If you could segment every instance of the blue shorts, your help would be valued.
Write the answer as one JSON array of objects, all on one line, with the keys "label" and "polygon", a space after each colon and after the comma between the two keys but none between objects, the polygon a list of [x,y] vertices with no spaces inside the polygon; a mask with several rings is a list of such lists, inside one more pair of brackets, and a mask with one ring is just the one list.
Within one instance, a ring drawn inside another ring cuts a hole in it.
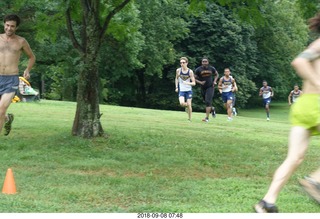
[{"label": "blue shorts", "polygon": [[222,92],[222,99],[225,104],[228,100],[232,100],[233,102],[234,96],[234,95],[232,91],[228,92]]},{"label": "blue shorts", "polygon": [[264,99],[263,100],[263,105],[265,106],[270,104],[271,102],[271,97],[268,98]]},{"label": "blue shorts", "polygon": [[185,100],[190,99],[192,99],[192,93],[193,95],[192,91],[179,91],[179,97],[183,96],[185,99]]},{"label": "blue shorts", "polygon": [[3,95],[5,93],[12,93],[17,91],[18,90],[19,82],[19,76],[17,75],[0,75],[0,95]]}]

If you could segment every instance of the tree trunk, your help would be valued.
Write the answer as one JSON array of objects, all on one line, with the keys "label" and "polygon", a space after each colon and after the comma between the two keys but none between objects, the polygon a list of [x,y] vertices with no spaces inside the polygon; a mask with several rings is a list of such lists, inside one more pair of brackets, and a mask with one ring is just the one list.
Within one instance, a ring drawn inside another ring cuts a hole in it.
[{"label": "tree trunk", "polygon": [[72,134],[76,136],[80,136],[86,138],[91,138],[104,135],[104,132],[100,120],[101,116],[99,106],[99,75],[98,68],[99,64],[98,57],[99,45],[100,47],[98,32],[93,24],[91,27],[90,24],[87,28],[87,36],[86,43],[85,52],[82,57],[82,69],[79,75],[78,83],[77,98],[77,105],[75,117],[73,126],[72,130]]},{"label": "tree trunk", "polygon": [[146,95],[145,78],[144,72],[142,70],[138,70],[137,72],[138,82],[138,93],[137,91],[138,95],[137,94],[138,103],[141,105],[139,106],[143,106],[145,105]]},{"label": "tree trunk", "polygon": [[88,57],[91,55],[88,55],[84,69],[80,72],[78,84],[77,101],[77,105],[75,117],[72,132],[73,135],[80,136],[86,138],[90,138],[100,136],[102,136],[104,132],[101,125],[100,118],[101,117],[99,105],[99,96],[98,91],[99,81],[99,77],[97,65],[97,61],[94,61],[95,57]]},{"label": "tree trunk", "polygon": [[[73,135],[80,136],[86,138],[90,138],[100,136],[102,136],[104,132],[101,125],[100,118],[101,117],[99,105],[99,93],[98,95],[99,77],[97,64],[95,64],[94,57],[88,57],[86,61],[87,63],[82,71],[79,76],[77,98],[77,105],[75,117],[72,132]],[[92,60],[92,62],[89,61]]]}]

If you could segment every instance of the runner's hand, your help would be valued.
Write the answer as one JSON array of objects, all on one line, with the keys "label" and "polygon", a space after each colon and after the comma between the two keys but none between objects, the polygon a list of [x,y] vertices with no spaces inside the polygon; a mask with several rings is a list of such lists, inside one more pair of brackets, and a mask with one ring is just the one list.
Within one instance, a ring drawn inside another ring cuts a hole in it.
[{"label": "runner's hand", "polygon": [[23,76],[24,78],[28,80],[30,77],[29,71],[27,70],[25,70]]}]

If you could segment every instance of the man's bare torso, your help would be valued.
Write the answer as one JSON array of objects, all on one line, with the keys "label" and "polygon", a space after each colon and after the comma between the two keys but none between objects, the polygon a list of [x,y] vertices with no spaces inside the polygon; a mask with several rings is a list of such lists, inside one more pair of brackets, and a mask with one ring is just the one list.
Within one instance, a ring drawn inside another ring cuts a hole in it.
[{"label": "man's bare torso", "polygon": [[23,46],[24,38],[20,37],[21,36],[13,35],[15,36],[9,38],[4,34],[0,34],[0,75],[18,75],[19,71],[18,66]]}]

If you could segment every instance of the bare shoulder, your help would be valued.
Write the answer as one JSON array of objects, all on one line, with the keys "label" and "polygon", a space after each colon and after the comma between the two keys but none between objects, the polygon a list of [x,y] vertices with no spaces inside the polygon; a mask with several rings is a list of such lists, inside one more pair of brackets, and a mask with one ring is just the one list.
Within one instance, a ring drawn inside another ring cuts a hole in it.
[{"label": "bare shoulder", "polygon": [[0,40],[3,41],[1,42],[6,41],[5,38],[5,34],[0,34]]},{"label": "bare shoulder", "polygon": [[22,47],[23,48],[24,48],[30,47],[29,44],[25,38],[21,36],[17,35],[15,35],[15,40],[14,38],[15,42],[16,43]]},{"label": "bare shoulder", "polygon": [[28,44],[27,40],[23,37],[16,35],[17,36],[17,40],[22,44]]}]

